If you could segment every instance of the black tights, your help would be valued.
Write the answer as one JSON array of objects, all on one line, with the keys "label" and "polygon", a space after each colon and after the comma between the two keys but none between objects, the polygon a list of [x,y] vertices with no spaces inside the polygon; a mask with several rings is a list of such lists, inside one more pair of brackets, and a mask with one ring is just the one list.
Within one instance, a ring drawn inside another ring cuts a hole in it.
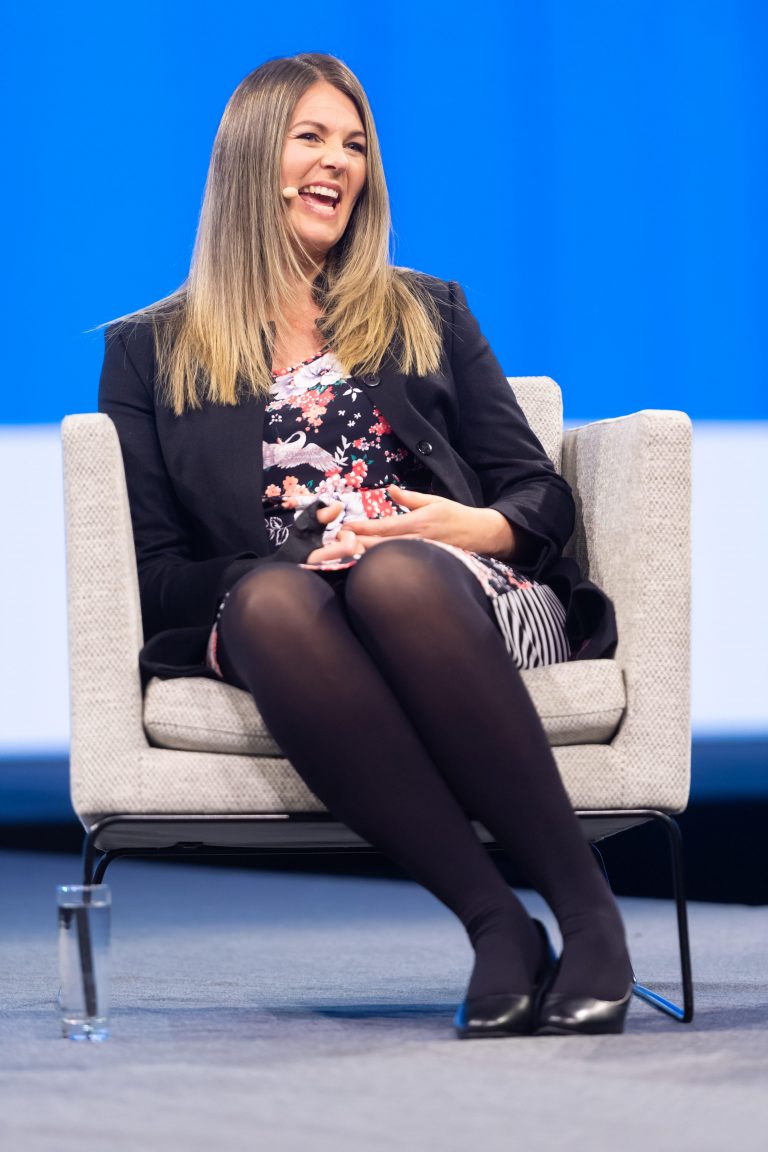
[{"label": "black tights", "polygon": [[537,713],[496,627],[488,600],[474,577],[455,556],[427,542],[401,540],[382,543],[371,550],[333,587],[323,575],[288,564],[264,565],[243,578],[231,592],[220,621],[220,659],[226,679],[251,692],[270,732],[302,778],[329,810],[390,857],[460,917],[476,952],[468,996],[528,991],[540,959],[540,942],[530,919],[474,833],[469,818],[479,820],[521,868],[530,884],[546,899],[557,919],[566,944],[554,991],[613,999],[625,993],[631,973],[618,909],[575,818]]}]

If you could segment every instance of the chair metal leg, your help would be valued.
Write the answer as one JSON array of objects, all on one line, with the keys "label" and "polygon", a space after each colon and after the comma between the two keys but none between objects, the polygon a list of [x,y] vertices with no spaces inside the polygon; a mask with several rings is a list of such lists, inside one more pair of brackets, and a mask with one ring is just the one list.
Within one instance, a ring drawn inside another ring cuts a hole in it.
[{"label": "chair metal leg", "polygon": [[[272,814],[256,814],[239,816],[191,814],[187,816],[157,815],[107,817],[88,831],[83,844],[83,883],[100,883],[112,861],[122,856],[165,856],[199,854],[222,855],[254,853],[268,855],[312,851],[349,854],[374,851],[363,842],[352,844],[332,841],[295,845],[245,846],[211,848],[196,841],[178,841],[170,847],[125,847],[100,851],[96,845],[97,838],[108,825],[150,824],[154,822],[178,824],[181,831],[185,824],[229,823],[236,825],[273,822],[277,819],[288,820],[286,816],[276,817]],[[587,833],[608,881],[602,857],[594,842],[638,824],[653,821],[664,828],[670,850],[680,955],[683,1005],[679,1006],[634,979],[633,993],[658,1010],[683,1023],[693,1020],[694,1003],[682,853],[682,837],[676,821],[663,811],[649,809],[616,810],[577,810],[576,815],[596,830],[596,835]]]},{"label": "chair metal leg", "polygon": [[101,884],[107,869],[114,860],[123,857],[136,855],[136,851],[129,849],[115,849],[104,852],[95,870],[93,884]]},{"label": "chair metal leg", "polygon": [[655,822],[664,828],[669,846],[673,880],[673,888],[676,910],[680,956],[683,1003],[681,1007],[668,1000],[649,988],[636,981],[633,991],[635,995],[659,1010],[684,1023],[692,1022],[694,1012],[694,1002],[686,900],[685,895],[682,850],[682,839],[678,823],[665,813],[657,812],[654,817]]},{"label": "chair metal leg", "polygon": [[82,881],[84,885],[90,885],[96,882],[94,878],[95,873],[97,849],[95,844],[96,839],[97,827],[95,827],[86,832],[83,843],[82,854]]},{"label": "chair metal leg", "polygon": [[[679,1006],[638,981],[634,975],[633,994],[658,1010],[683,1023],[691,1023],[694,1013],[694,1001],[689,938],[682,852],[682,837],[677,822],[667,814],[660,811],[648,810],[648,818],[663,828],[669,844],[679,945],[683,1004]],[[610,883],[603,855],[593,842],[592,848],[601,866],[607,882]]]}]

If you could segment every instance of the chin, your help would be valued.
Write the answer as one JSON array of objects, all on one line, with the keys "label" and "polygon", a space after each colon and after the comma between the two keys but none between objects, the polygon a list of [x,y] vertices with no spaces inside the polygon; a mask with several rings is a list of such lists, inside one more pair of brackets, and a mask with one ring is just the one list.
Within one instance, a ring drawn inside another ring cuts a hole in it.
[{"label": "chin", "polygon": [[334,236],[333,238],[321,237],[300,236],[301,243],[305,248],[308,254],[316,261],[323,261],[326,257],[329,251],[333,248],[340,238]]}]

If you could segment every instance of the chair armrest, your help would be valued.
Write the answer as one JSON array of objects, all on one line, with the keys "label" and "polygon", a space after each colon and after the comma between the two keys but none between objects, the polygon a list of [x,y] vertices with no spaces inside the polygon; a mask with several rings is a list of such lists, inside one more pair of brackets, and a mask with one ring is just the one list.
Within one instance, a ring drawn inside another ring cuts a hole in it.
[{"label": "chair armrest", "polygon": [[611,597],[616,609],[619,640],[616,656],[625,676],[628,709],[612,746],[648,780],[654,792],[668,798],[655,806],[682,810],[688,798],[690,763],[690,624],[691,422],[683,412],[647,410],[626,417],[598,422],[568,431],[564,437],[563,474],[572,486],[577,506],[577,527],[568,549],[587,575]]},{"label": "chair armrest", "polygon": [[522,408],[531,427],[557,470],[561,471],[561,464],[563,433],[563,413],[562,394],[559,386],[551,377],[507,377],[508,381],[518,402]]},{"label": "chair armrest", "polygon": [[99,809],[98,799],[107,778],[114,793],[114,780],[124,780],[127,793],[132,790],[138,753],[148,746],[142,723],[142,694],[137,658],[143,642],[137,573],[132,529],[121,450],[114,424],[105,414],[69,415],[62,423],[67,566],[71,720],[71,787],[73,804],[78,814]]}]

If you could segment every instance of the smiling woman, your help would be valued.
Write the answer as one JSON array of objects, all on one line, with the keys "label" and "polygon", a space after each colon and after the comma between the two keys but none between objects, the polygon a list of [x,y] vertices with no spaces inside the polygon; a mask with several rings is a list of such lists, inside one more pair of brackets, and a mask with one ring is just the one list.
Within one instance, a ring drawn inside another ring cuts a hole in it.
[{"label": "smiling woman", "polygon": [[[288,223],[304,256],[304,267],[309,275],[321,268],[329,252],[343,237],[354,208],[366,182],[366,134],[356,107],[351,99],[328,82],[318,82],[310,87],[297,103],[282,154],[280,177],[284,196],[288,202]],[[315,323],[319,316],[319,307],[311,305],[304,315],[306,323],[302,327],[300,307],[289,332],[279,332],[280,339],[274,357],[279,364],[290,364],[307,352],[317,352],[318,331]]]},{"label": "smiling woman", "polygon": [[[572,495],[535,438],[458,285],[390,265],[387,191],[373,117],[359,80],[333,56],[306,54],[265,63],[244,79],[227,105],[215,140],[190,275],[172,296],[109,327],[99,405],[115,422],[123,451],[136,545],[144,630],[143,677],[212,676],[249,692],[286,758],[327,808],[390,856],[458,915],[475,949],[475,965],[455,1023],[459,1037],[622,1031],[629,1000],[631,971],[618,910],[581,833],[519,669],[610,654],[616,639],[611,603],[562,554],[575,520]],[[558,919],[565,945],[556,968],[546,933],[509,890],[472,830],[478,818],[523,867]]]},{"label": "smiling woman", "polygon": [[[298,102],[290,126],[281,164],[281,181],[289,188],[298,188],[298,201],[288,218],[314,260],[322,261],[329,250],[342,237],[366,178],[366,134],[355,106],[350,99],[329,83],[321,82],[312,86]],[[321,220],[327,221],[327,227],[321,228]]]},{"label": "smiling woman", "polygon": [[[399,332],[398,360],[403,371],[424,373],[438,368],[440,345],[436,305],[422,278],[389,263],[390,222],[388,197],[375,124],[364,90],[355,76],[336,58],[315,53],[266,62],[243,80],[227,103],[214,143],[189,277],[176,293],[117,322],[146,321],[153,326],[158,378],[167,398],[177,414],[206,400],[233,404],[243,383],[256,396],[269,393],[272,369],[308,357],[332,334],[337,357],[349,368],[375,373]],[[309,184],[340,191],[336,209],[309,196]]]},{"label": "smiling woman", "polygon": [[[297,187],[298,197],[289,214],[289,220],[313,261],[320,263],[343,234],[366,178],[366,155],[365,132],[356,109],[351,100],[326,81],[312,86],[298,102],[282,156],[281,179],[288,187]],[[327,221],[327,226],[323,228],[319,221]],[[324,117],[323,121],[312,117]]]}]

